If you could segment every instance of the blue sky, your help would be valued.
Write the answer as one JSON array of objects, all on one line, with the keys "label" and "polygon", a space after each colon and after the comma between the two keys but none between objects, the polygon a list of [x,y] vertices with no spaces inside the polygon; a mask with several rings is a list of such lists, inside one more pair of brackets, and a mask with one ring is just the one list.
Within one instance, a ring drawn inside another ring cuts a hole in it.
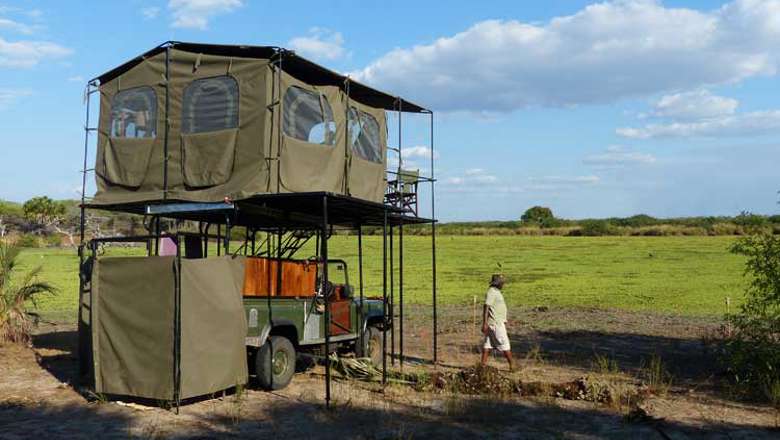
[{"label": "blue sky", "polygon": [[[431,108],[436,112],[437,214],[443,220],[515,219],[534,203],[550,206],[557,215],[569,218],[620,216],[645,213],[657,216],[734,215],[743,210],[768,214],[778,213],[780,146],[780,0],[764,1],[699,2],[631,0],[595,3],[582,1],[508,2],[441,2],[300,1],[284,3],[256,0],[132,0],[120,2],[0,1],[0,198],[21,201],[39,194],[72,199],[78,186],[83,136],[83,87],[87,80],[166,40],[283,46],[375,86]],[[428,141],[427,121],[409,116],[403,121],[407,166],[425,168],[421,159]]]}]

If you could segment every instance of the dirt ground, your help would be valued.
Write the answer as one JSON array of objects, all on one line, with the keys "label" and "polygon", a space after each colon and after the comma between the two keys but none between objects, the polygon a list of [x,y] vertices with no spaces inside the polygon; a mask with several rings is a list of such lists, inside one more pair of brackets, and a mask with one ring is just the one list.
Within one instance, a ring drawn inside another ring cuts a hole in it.
[{"label": "dirt ground", "polygon": [[[717,362],[718,320],[618,311],[543,308],[510,311],[509,333],[520,371],[508,372],[502,358],[489,361],[506,376],[524,383],[558,384],[587,377],[588,383],[608,384],[615,393],[640,391],[642,401],[609,403],[556,394],[467,395],[434,387],[420,390],[405,384],[392,383],[383,388],[380,384],[340,379],[333,381],[333,400],[330,410],[323,407],[324,383],[322,366],[297,374],[288,388],[274,393],[252,389],[182,406],[179,414],[165,409],[124,404],[95,398],[76,384],[76,333],[73,325],[47,325],[40,328],[31,349],[8,345],[0,347],[0,439],[53,438],[352,438],[376,439],[415,438],[511,438],[590,439],[594,438],[671,439],[702,438],[747,439],[780,438],[775,409],[745,402],[730,393]],[[439,366],[431,365],[432,328],[428,308],[412,307],[405,312],[404,371],[452,374],[476,363],[478,336],[472,308],[446,307],[439,312]],[[661,369],[652,370],[652,358],[661,359]],[[667,372],[654,379],[650,371]],[[396,359],[395,370],[402,368]]]}]

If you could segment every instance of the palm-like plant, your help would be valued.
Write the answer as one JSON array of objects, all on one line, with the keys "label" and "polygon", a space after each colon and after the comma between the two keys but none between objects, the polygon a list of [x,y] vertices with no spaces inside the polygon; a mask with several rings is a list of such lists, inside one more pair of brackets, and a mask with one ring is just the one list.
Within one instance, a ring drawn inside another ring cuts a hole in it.
[{"label": "palm-like plant", "polygon": [[37,281],[41,270],[40,266],[27,273],[20,282],[14,282],[13,275],[17,264],[16,260],[20,252],[19,248],[0,242],[0,342],[30,343],[31,339],[31,332],[34,326],[38,324],[39,315],[33,311],[28,310],[29,306],[37,308],[36,298],[42,294],[54,294],[57,290],[48,283],[43,281]]}]

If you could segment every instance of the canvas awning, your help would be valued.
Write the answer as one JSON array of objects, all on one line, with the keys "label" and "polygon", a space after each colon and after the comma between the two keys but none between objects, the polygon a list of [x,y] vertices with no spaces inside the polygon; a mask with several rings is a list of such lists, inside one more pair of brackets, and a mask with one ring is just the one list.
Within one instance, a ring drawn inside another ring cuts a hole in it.
[{"label": "canvas awning", "polygon": [[284,71],[300,80],[310,84],[335,86],[345,90],[347,80],[349,80],[349,94],[350,98],[369,106],[394,111],[400,110],[408,113],[429,113],[429,110],[402,98],[388,94],[350,79],[346,76],[333,71],[296,54],[292,50],[271,46],[223,45],[168,41],[125,63],[93,79],[101,83],[105,83],[128,71],[146,59],[163,52],[168,48],[174,47],[178,50],[214,55],[250,58],[269,59],[282,54],[282,67]]}]

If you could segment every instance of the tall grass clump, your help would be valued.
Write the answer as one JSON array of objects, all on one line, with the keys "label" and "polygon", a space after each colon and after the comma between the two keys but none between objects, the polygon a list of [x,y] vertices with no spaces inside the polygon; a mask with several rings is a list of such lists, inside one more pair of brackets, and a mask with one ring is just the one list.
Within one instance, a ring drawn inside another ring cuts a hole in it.
[{"label": "tall grass clump", "polygon": [[8,245],[0,241],[0,342],[30,343],[32,329],[38,323],[39,315],[29,308],[35,309],[37,305],[36,299],[43,294],[55,294],[55,288],[46,282],[37,280],[41,271],[41,267],[36,268],[21,277],[19,282],[14,279],[18,256],[21,250],[17,247]]},{"label": "tall grass clump", "polygon": [[747,257],[745,274],[750,280],[745,293],[745,300],[738,312],[727,316],[728,321],[733,329],[733,333],[726,345],[726,361],[739,390],[753,397],[772,402],[780,402],[780,331],[780,238],[768,232],[761,232],[739,239],[731,248],[732,252]]}]

